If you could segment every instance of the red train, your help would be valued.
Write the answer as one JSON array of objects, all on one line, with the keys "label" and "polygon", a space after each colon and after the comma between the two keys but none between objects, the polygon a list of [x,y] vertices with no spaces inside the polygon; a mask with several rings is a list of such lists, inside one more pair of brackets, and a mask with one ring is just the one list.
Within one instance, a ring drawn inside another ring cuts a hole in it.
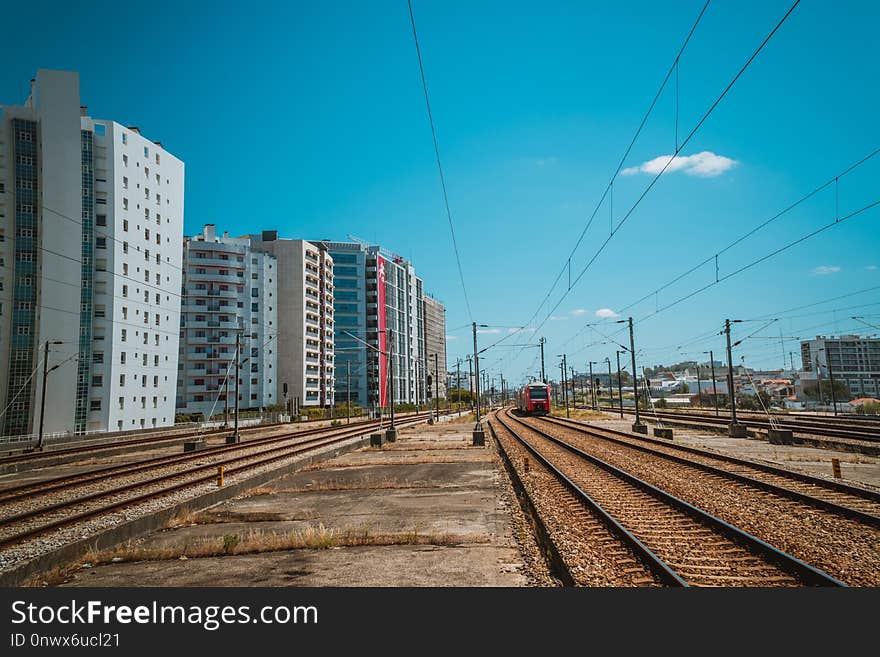
[{"label": "red train", "polygon": [[522,387],[518,392],[517,397],[517,408],[521,411],[528,414],[543,415],[549,414],[551,409],[551,405],[550,387],[548,384],[535,382]]}]

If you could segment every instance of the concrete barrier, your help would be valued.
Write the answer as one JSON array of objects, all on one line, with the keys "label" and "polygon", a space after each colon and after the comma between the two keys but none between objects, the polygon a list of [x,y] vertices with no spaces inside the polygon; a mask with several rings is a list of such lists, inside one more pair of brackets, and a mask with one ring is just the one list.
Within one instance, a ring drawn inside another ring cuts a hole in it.
[{"label": "concrete barrier", "polygon": [[654,436],[657,437],[666,439],[673,440],[673,428],[662,428],[654,427],[653,432]]},{"label": "concrete barrier", "polygon": [[780,429],[768,429],[768,439],[771,444],[780,445],[793,445],[793,435],[792,430]]}]

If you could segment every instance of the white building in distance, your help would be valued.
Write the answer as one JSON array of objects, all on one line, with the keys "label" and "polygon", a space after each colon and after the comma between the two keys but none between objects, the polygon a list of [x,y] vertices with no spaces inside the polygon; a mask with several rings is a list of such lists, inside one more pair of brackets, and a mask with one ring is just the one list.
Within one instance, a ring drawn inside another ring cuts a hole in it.
[{"label": "white building in distance", "polygon": [[[201,234],[184,241],[184,299],[182,309],[177,411],[186,414],[201,413],[206,419],[221,412],[234,408],[237,389],[240,410],[257,409],[278,404],[277,385],[277,344],[278,292],[277,261],[273,255],[251,250],[249,238],[234,238],[225,233],[218,237],[214,224],[206,224]],[[235,379],[236,334],[240,342],[238,388]]]}]

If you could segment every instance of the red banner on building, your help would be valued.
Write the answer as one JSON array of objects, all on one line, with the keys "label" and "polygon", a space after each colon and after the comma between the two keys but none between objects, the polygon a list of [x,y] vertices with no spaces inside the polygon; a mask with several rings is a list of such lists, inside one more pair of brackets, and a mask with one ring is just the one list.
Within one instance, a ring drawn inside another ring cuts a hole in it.
[{"label": "red banner on building", "polygon": [[379,388],[380,406],[385,407],[388,403],[388,370],[386,321],[385,266],[386,262],[382,256],[377,255],[378,303],[378,343],[380,351],[379,356]]}]

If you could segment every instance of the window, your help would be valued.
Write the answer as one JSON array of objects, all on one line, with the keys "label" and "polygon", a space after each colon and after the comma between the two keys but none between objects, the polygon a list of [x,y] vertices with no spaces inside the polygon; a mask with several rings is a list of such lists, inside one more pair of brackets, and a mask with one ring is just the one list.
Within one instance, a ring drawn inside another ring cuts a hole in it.
[{"label": "window", "polygon": [[123,153],[122,159],[124,168],[128,166],[128,156],[124,154]]},{"label": "window", "polygon": [[145,157],[149,157],[149,152],[148,147],[145,146],[143,150],[144,151],[144,155]]},{"label": "window", "polygon": [[126,362],[126,352],[122,351],[124,352],[120,352],[120,362],[121,364],[125,364]]},{"label": "window", "polygon": [[106,215],[102,215],[98,214],[100,215],[96,215],[96,225],[98,226],[105,227],[107,224],[107,219]]},{"label": "window", "polygon": [[[160,157],[159,153],[156,153],[155,156],[155,161],[157,165],[160,164]],[[157,177],[158,179],[158,174]]]},{"label": "window", "polygon": [[[122,289],[122,296],[127,298],[128,294],[128,286],[123,284]],[[124,267],[123,273],[127,273],[127,265],[122,266]]]},{"label": "window", "polygon": [[128,243],[124,241],[123,244],[123,253],[128,253]]},{"label": "window", "polygon": [[122,330],[121,328],[121,341],[124,342],[126,341],[127,335],[127,330],[123,328]]},{"label": "window", "polygon": [[[127,134],[123,132],[121,136],[122,136],[122,142],[123,144],[127,144]],[[127,156],[125,159],[127,160]]]},{"label": "window", "polygon": [[123,179],[122,183],[123,189],[128,189],[128,178],[124,176]]},{"label": "window", "polygon": [[127,198],[123,198],[123,208],[124,210],[128,210],[128,200]]},{"label": "window", "polygon": [[101,409],[101,401],[102,400],[99,399],[95,400],[90,400],[90,410],[93,411],[100,411]]},{"label": "window", "polygon": [[92,387],[102,387],[103,385],[103,377],[100,375],[94,375],[92,378],[92,384],[91,382]]},{"label": "window", "polygon": [[106,237],[97,237],[96,239],[96,243],[95,245],[97,249],[106,249]]},{"label": "window", "polygon": [[[124,397],[119,397],[118,400],[119,405],[119,409],[122,410],[124,409]],[[121,420],[120,423],[121,425]]]}]

